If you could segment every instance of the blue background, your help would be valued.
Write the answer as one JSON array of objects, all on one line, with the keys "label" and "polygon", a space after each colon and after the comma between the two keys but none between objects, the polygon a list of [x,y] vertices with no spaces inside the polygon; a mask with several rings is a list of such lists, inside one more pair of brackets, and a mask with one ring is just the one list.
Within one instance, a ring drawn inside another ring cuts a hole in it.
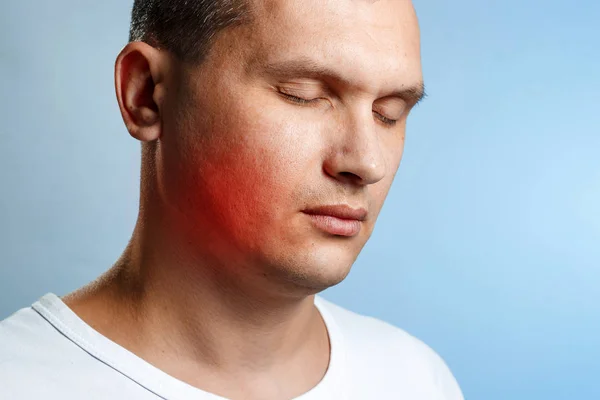
[{"label": "blue background", "polygon": [[[351,309],[385,319],[415,334],[436,349],[452,368],[468,399],[505,400],[600,399],[600,120],[600,1],[504,0],[416,0],[422,28],[424,70],[429,97],[410,118],[405,157],[374,234],[346,281],[323,295]],[[127,38],[131,1],[23,0],[3,2],[0,14],[0,280],[0,320],[49,291],[63,295],[88,282],[112,265],[127,243],[136,219],[138,197],[139,144],[128,136],[119,114],[113,88],[113,62]]]}]

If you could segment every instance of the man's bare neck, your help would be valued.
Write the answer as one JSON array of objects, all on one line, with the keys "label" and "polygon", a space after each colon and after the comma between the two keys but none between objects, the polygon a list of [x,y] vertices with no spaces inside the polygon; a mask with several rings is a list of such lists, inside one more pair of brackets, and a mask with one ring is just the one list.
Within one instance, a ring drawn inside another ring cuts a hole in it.
[{"label": "man's bare neck", "polygon": [[64,302],[87,323],[102,334],[158,368],[179,379],[207,391],[231,398],[241,397],[230,382],[244,382],[244,397],[255,387],[267,388],[264,382],[280,382],[266,393],[257,389],[257,397],[264,398],[284,396],[294,397],[308,391],[322,379],[329,363],[329,344],[326,328],[315,306],[313,296],[292,300],[288,298],[278,302],[272,297],[252,297],[246,292],[238,291],[228,282],[217,282],[213,275],[200,273],[194,276],[173,267],[142,266],[137,260],[145,259],[135,255],[131,245],[119,262],[103,276],[90,285],[65,297]]}]

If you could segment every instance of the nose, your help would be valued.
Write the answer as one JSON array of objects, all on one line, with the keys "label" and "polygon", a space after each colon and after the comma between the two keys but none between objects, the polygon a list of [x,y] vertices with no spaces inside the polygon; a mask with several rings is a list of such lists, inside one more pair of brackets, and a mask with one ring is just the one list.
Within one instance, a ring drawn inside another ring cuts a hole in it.
[{"label": "nose", "polygon": [[386,165],[384,155],[381,149],[381,142],[377,132],[372,113],[368,113],[368,118],[364,116],[349,117],[347,122],[342,124],[339,135],[335,135],[337,141],[332,145],[331,150],[324,163],[324,171],[330,176],[341,182],[364,186],[378,182],[386,175]]}]

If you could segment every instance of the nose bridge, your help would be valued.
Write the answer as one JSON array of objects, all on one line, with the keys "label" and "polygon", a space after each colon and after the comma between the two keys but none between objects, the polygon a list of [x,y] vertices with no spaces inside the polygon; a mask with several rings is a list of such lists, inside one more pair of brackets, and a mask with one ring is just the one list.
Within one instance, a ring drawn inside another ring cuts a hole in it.
[{"label": "nose bridge", "polygon": [[336,141],[337,147],[333,153],[335,158],[331,161],[329,174],[339,178],[352,179],[363,185],[376,183],[385,176],[386,168],[385,159],[376,127],[372,114],[371,107],[365,108],[364,106],[359,109],[358,107],[348,111],[342,118],[343,122],[340,128],[339,141]]}]

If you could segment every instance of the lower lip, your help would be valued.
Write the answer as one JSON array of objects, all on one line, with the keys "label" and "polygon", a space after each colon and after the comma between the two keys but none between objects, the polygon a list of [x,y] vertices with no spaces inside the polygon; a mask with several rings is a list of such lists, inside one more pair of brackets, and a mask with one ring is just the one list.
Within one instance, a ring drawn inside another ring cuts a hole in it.
[{"label": "lower lip", "polygon": [[327,215],[311,214],[307,214],[311,219],[314,225],[321,230],[327,233],[334,235],[350,237],[355,236],[361,231],[361,221],[348,219],[342,219]]}]

